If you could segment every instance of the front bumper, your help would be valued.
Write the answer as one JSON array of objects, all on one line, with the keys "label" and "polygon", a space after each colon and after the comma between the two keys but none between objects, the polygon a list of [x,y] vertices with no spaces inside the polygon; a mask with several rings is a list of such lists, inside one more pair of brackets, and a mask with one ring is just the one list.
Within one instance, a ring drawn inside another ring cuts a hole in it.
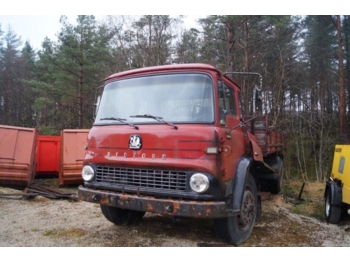
[{"label": "front bumper", "polygon": [[166,215],[182,217],[205,218],[220,218],[239,214],[239,210],[233,210],[228,208],[225,201],[193,201],[155,198],[150,196],[146,196],[101,190],[87,188],[83,186],[79,186],[78,191],[78,196],[79,200],[83,201],[112,206],[125,209],[155,213]]}]

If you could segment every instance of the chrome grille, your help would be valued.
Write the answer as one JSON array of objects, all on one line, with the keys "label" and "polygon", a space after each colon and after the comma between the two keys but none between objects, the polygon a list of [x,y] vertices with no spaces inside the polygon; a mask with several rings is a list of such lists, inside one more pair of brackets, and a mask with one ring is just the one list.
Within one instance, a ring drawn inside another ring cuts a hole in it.
[{"label": "chrome grille", "polygon": [[123,168],[102,166],[101,166],[97,166],[96,182],[105,183],[112,185],[127,185],[132,186],[149,188],[156,189],[165,189],[181,191],[185,191],[186,187],[186,176],[187,172],[183,171],[156,170],[150,169]]}]

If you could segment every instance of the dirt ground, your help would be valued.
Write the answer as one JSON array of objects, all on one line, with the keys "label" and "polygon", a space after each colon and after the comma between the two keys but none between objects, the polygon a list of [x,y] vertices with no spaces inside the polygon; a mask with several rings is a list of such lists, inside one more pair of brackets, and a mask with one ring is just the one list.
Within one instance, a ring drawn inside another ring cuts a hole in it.
[{"label": "dirt ground", "polygon": [[[215,235],[213,221],[208,220],[188,219],[174,222],[171,218],[147,213],[144,218],[139,224],[131,226],[117,226],[106,220],[102,214],[98,205],[89,203],[64,199],[54,200],[41,196],[37,196],[31,199],[14,199],[0,198],[0,247],[231,247],[223,243]],[[240,246],[245,247],[350,247],[350,220],[348,215],[339,225],[327,224],[323,217],[323,193],[324,185],[320,183],[306,183],[301,199],[297,199],[302,183],[297,182],[287,184],[279,195],[272,195],[268,193],[262,193],[262,215],[257,221],[249,239]],[[22,191],[0,187],[0,194],[22,193]],[[76,193],[77,187],[58,189],[65,192]],[[49,183],[54,184],[58,181],[51,179]],[[39,182],[45,184],[46,179]]]}]

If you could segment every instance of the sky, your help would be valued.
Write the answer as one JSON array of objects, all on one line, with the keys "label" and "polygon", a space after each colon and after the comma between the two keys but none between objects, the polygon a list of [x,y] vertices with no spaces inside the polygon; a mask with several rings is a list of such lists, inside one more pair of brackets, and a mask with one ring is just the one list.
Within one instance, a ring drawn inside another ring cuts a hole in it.
[{"label": "sky", "polygon": [[[53,42],[57,40],[56,34],[61,30],[61,25],[59,21],[61,15],[4,15],[0,14],[0,23],[2,31],[7,32],[9,27],[15,32],[17,36],[21,37],[22,43],[23,45],[27,40],[33,48],[37,50],[41,49],[41,45],[45,38],[46,37],[50,38]],[[194,15],[189,15],[184,18],[184,26],[188,28],[196,26],[196,19],[200,16]],[[67,15],[68,21],[74,25],[76,21],[77,15]],[[104,19],[107,17],[104,15],[96,15],[96,19]]]},{"label": "sky", "polygon": [[[59,22],[60,16],[63,14],[67,16],[70,23],[74,24],[78,14],[90,14],[95,15],[97,19],[103,19],[107,15],[99,15],[112,12],[117,14],[131,14],[135,15],[154,14],[165,14],[175,16],[182,14],[187,13],[184,23],[185,28],[196,27],[196,18],[208,16],[204,14],[221,14],[228,11],[230,15],[239,14],[271,14],[269,15],[280,14],[305,15],[310,14],[340,14],[334,12],[339,10],[332,9],[334,5],[327,4],[322,7],[322,3],[318,3],[316,8],[311,0],[308,7],[307,1],[302,0],[298,0],[283,3],[283,7],[276,5],[277,0],[266,0],[262,1],[256,0],[244,1],[220,0],[220,4],[204,4],[204,2],[200,2],[184,0],[179,0],[171,2],[165,2],[161,0],[151,0],[115,1],[101,0],[95,1],[87,0],[83,1],[79,0],[62,0],[53,2],[45,0],[18,0],[14,1],[8,0],[1,3],[0,16],[0,23],[2,31],[7,31],[9,25],[16,34],[21,37],[23,43],[28,40],[34,49],[41,49],[41,44],[44,40],[46,36],[56,42],[56,34],[60,31],[61,25]],[[336,2],[342,0],[333,0],[332,3]]]},{"label": "sky", "polygon": [[[39,50],[46,36],[56,42],[56,34],[60,31],[61,27],[59,20],[61,15],[66,15],[70,23],[74,24],[78,14],[94,15],[98,19],[102,19],[109,15],[128,15],[165,14],[175,16],[185,13],[184,10],[197,11],[203,15],[185,15],[189,16],[185,21],[188,27],[193,26],[197,17],[206,17],[198,7],[190,8],[189,1],[181,0],[176,1],[176,6],[169,8],[169,5],[175,2],[169,2],[169,4],[163,4],[166,2],[159,0],[152,0],[144,1],[140,0],[126,1],[125,0],[119,1],[100,0],[96,1],[87,0],[83,1],[79,0],[62,0],[58,1],[36,0],[15,0],[2,1],[0,11],[0,20],[1,30],[7,32],[9,24],[18,37],[20,36],[23,44],[28,40],[33,48]],[[189,8],[184,9],[182,3]]]}]

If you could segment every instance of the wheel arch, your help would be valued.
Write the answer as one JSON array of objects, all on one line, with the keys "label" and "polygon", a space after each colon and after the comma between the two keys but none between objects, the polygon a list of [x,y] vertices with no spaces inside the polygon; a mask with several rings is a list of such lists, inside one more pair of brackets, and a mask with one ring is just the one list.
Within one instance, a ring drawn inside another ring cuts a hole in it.
[{"label": "wheel arch", "polygon": [[[254,161],[250,156],[243,156],[239,159],[235,173],[234,179],[232,180],[232,184],[230,187],[232,195],[232,199],[231,208],[234,210],[239,210],[241,207],[243,199],[243,196],[248,175],[250,173],[252,165]],[[255,181],[256,179],[253,173],[251,174],[254,178]],[[257,185],[256,181],[255,182]]]}]

